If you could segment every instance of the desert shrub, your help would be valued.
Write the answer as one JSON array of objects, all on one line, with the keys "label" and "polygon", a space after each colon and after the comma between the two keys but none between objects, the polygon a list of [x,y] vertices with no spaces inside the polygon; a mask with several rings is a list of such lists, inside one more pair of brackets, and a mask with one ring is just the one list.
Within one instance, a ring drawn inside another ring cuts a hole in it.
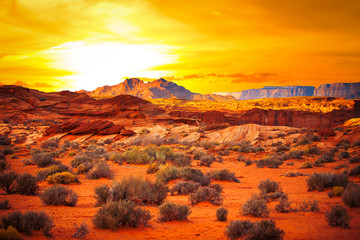
[{"label": "desert shrub", "polygon": [[350,153],[346,151],[341,151],[339,154],[338,158],[341,160],[341,159],[345,159],[350,158]]},{"label": "desert shrub", "polygon": [[63,147],[67,149],[67,148],[74,149],[78,149],[80,148],[80,144],[78,142],[70,141],[65,141],[63,145]]},{"label": "desert shrub", "polygon": [[53,175],[57,173],[66,172],[70,172],[70,168],[67,166],[62,164],[60,165],[54,165],[46,169],[45,169],[38,171],[37,176],[37,177],[39,180],[43,180],[47,178],[49,176]]},{"label": "desert shrub", "polygon": [[307,161],[303,163],[302,166],[299,167],[299,169],[302,169],[313,168],[313,166],[311,162]]},{"label": "desert shrub", "polygon": [[313,147],[309,147],[306,151],[307,154],[315,155],[319,155],[321,153],[320,149],[315,146]]},{"label": "desert shrub", "polygon": [[309,211],[312,212],[318,212],[319,210],[319,205],[317,200],[313,199],[312,201],[303,201],[303,202],[299,204],[298,211],[309,212]]},{"label": "desert shrub", "polygon": [[279,240],[283,239],[284,233],[285,235],[284,231],[279,228],[276,227],[276,222],[272,219],[270,220],[263,220],[255,222],[251,228],[247,231],[246,238],[248,240],[256,240],[260,239],[275,240]]},{"label": "desert shrub", "polygon": [[269,168],[277,168],[284,163],[280,160],[272,158],[264,158],[266,159],[261,159],[257,161],[256,162],[257,167],[260,168],[268,167]]},{"label": "desert shrub", "polygon": [[2,154],[5,155],[9,155],[14,154],[14,150],[13,149],[9,147],[5,147],[2,151]]},{"label": "desert shrub", "polygon": [[83,162],[85,163],[80,163],[82,164],[78,165],[77,169],[77,173],[80,174],[85,174],[89,172],[94,166],[94,162]]},{"label": "desert shrub", "polygon": [[326,217],[329,225],[334,226],[346,228],[349,228],[350,221],[351,217],[349,216],[348,212],[345,207],[338,205],[336,205],[332,207],[331,210],[326,213]]},{"label": "desert shrub", "polygon": [[107,159],[115,163],[117,163],[121,165],[123,162],[124,161],[123,156],[121,153],[116,152],[112,152],[107,154]]},{"label": "desert shrub", "polygon": [[1,174],[0,175],[0,188],[6,192],[8,194],[16,193],[15,192],[15,185],[14,183],[17,177],[17,174],[14,172],[9,172]]},{"label": "desert shrub", "polygon": [[59,172],[61,173],[56,173],[52,175],[47,176],[45,180],[47,183],[52,184],[58,183],[59,184],[65,184],[74,183],[78,183],[79,181],[77,176],[69,172]]},{"label": "desert shrub", "polygon": [[298,150],[294,150],[289,152],[284,156],[284,160],[293,159],[301,159],[304,154],[304,151]]},{"label": "desert shrub", "polygon": [[336,146],[338,149],[342,149],[346,150],[350,147],[350,143],[349,140],[345,140],[343,139],[339,141],[336,145]]},{"label": "desert shrub", "polygon": [[248,159],[244,161],[246,167],[247,166],[253,165],[251,164],[254,163],[252,160]]},{"label": "desert shrub", "polygon": [[10,209],[11,208],[9,200],[5,199],[6,200],[0,201],[0,209]]},{"label": "desert shrub", "polygon": [[6,229],[0,229],[0,239],[5,240],[21,240],[22,238],[17,229],[11,226],[10,226]]},{"label": "desert shrub", "polygon": [[322,191],[329,188],[336,186],[341,186],[345,187],[348,183],[348,176],[345,174],[324,173],[323,173],[314,173],[307,179],[308,191],[312,191],[317,190]]},{"label": "desert shrub", "polygon": [[211,203],[214,205],[221,205],[223,200],[220,192],[216,191],[214,188],[206,187],[199,187],[195,192],[190,194],[189,199],[192,205],[196,205],[197,203],[206,201]]},{"label": "desert shrub", "polygon": [[79,226],[75,224],[75,229],[76,231],[74,235],[72,235],[73,238],[82,239],[88,234],[89,234],[89,230],[87,224],[86,226],[85,222],[82,222]]},{"label": "desert shrub", "polygon": [[187,155],[180,153],[176,153],[174,157],[172,161],[171,161],[173,165],[180,167],[190,166],[191,164],[191,157]]},{"label": "desert shrub", "polygon": [[147,169],[146,173],[151,174],[153,174],[157,172],[160,168],[159,169],[159,164],[155,162],[153,163],[151,163],[147,165]]},{"label": "desert shrub", "polygon": [[16,192],[23,195],[34,195],[37,193],[38,187],[37,181],[36,177],[33,176],[27,173],[25,173],[23,174],[18,176],[16,180],[17,181],[16,188]]},{"label": "desert shrub", "polygon": [[261,181],[260,182],[258,186],[259,191],[260,189],[261,194],[265,194],[273,192],[279,191],[279,183],[275,181],[272,181],[269,179]]},{"label": "desert shrub", "polygon": [[347,186],[342,195],[342,199],[345,204],[351,208],[360,206],[360,186],[354,183],[352,183]]},{"label": "desert shrub", "polygon": [[296,144],[296,146],[305,145],[310,144],[311,142],[310,138],[306,135],[307,136],[303,136]]},{"label": "desert shrub", "polygon": [[57,148],[58,148],[60,140],[61,139],[55,138],[50,138],[46,140],[41,143],[40,147],[43,149],[48,149],[53,150]]},{"label": "desert shrub", "polygon": [[221,207],[217,209],[216,213],[216,217],[218,221],[226,221],[227,219],[228,214],[228,210],[226,208],[222,207]]},{"label": "desert shrub", "polygon": [[72,159],[70,163],[71,167],[75,168],[82,164],[86,163],[90,163],[94,161],[93,157],[91,157],[91,154],[81,153],[79,154]]},{"label": "desert shrub", "polygon": [[254,194],[253,194],[250,199],[248,199],[246,203],[242,206],[242,210],[241,212],[245,215],[251,215],[255,217],[266,217],[268,216],[270,212],[267,207],[266,202],[265,200],[261,199],[258,195]]},{"label": "desert shrub", "polygon": [[7,160],[6,160],[4,155],[0,154],[0,172],[2,172],[6,169],[9,168],[9,164],[8,164]]},{"label": "desert shrub", "polygon": [[167,186],[160,182],[153,183],[148,180],[141,179],[143,178],[131,176],[133,177],[124,178],[120,182],[114,181],[110,189],[103,185],[95,189],[95,192],[98,205],[110,200],[112,201],[129,200],[144,203],[148,203],[160,205],[165,199],[169,191]]},{"label": "desert shrub", "polygon": [[32,162],[38,166],[39,167],[47,167],[51,165],[57,164],[57,163],[54,159],[54,154],[49,152],[42,151],[38,151],[36,150],[31,153],[32,158]]},{"label": "desert shrub", "polygon": [[359,146],[360,146],[360,140],[358,140],[356,141],[351,144],[351,148],[353,148]]},{"label": "desert shrub", "polygon": [[168,165],[164,165],[158,170],[156,174],[156,178],[160,181],[164,183],[166,183],[172,180],[178,179],[182,177],[183,168],[181,168],[174,166]]},{"label": "desert shrub", "polygon": [[53,205],[60,206],[58,205],[71,206],[75,206],[77,202],[78,198],[77,194],[73,191],[72,190],[60,185],[55,185],[46,189],[40,194],[40,198],[44,204],[49,205]]},{"label": "desert shrub", "polygon": [[188,215],[191,213],[190,209],[188,206],[184,205],[180,205],[173,203],[169,202],[165,202],[159,206],[159,221],[162,222],[177,220],[181,221],[182,220],[187,220]]},{"label": "desert shrub", "polygon": [[294,177],[301,176],[305,176],[307,175],[302,173],[296,172],[288,172],[284,173],[284,176],[287,177]]},{"label": "desert shrub", "polygon": [[202,141],[198,143],[196,143],[196,146],[202,147],[202,148],[206,149],[206,150],[215,148],[215,147],[220,144],[216,142],[206,141]]},{"label": "desert shrub", "polygon": [[11,145],[11,139],[7,137],[9,136],[5,135],[0,135],[0,145],[3,146]]},{"label": "desert shrub", "polygon": [[280,191],[277,191],[275,192],[264,194],[261,193],[260,197],[266,201],[269,201],[274,199],[278,199],[283,198],[281,199],[286,199],[288,198],[286,194],[284,192]]},{"label": "desert shrub", "polygon": [[14,227],[18,231],[24,233],[28,235],[32,235],[33,231],[43,231],[45,236],[51,236],[50,231],[54,227],[52,219],[47,215],[43,212],[36,212],[28,211],[22,214],[19,210],[15,210],[7,215],[2,216],[1,220],[4,228],[6,229],[10,226]]},{"label": "desert shrub", "polygon": [[151,218],[150,212],[142,209],[136,206],[136,204],[130,201],[122,200],[124,201],[115,202],[109,201],[98,210],[93,219],[94,225],[99,228],[109,228],[114,231],[123,226],[132,227],[137,227],[141,225],[146,225]]},{"label": "desert shrub", "polygon": [[335,161],[334,156],[334,152],[332,151],[326,151],[328,152],[324,152],[316,161],[315,160],[316,166],[320,166],[324,163],[330,163]]},{"label": "desert shrub", "polygon": [[209,187],[212,188],[217,191],[221,193],[223,189],[222,185],[216,183],[214,184],[210,184]]},{"label": "desert shrub", "polygon": [[193,151],[193,156],[194,160],[200,160],[201,157],[206,156],[207,156],[207,153],[203,151],[195,151],[194,153]]},{"label": "desert shrub", "polygon": [[348,164],[347,163],[343,163],[343,164],[338,165],[333,168],[334,170],[338,170],[344,168],[348,168]]},{"label": "desert shrub", "polygon": [[198,183],[202,186],[207,186],[209,185],[211,181],[209,176],[205,175],[202,171],[198,169],[194,169],[187,167],[182,169],[181,174],[182,178],[186,181],[193,181]]},{"label": "desert shrub", "polygon": [[206,155],[208,154],[204,155],[200,157],[200,161],[199,165],[202,166],[210,167],[211,165],[216,159],[214,156],[210,155]]},{"label": "desert shrub", "polygon": [[240,180],[235,177],[235,173],[233,172],[231,172],[227,169],[222,169],[220,170],[213,170],[208,172],[207,175],[212,179],[216,180],[227,181],[231,182],[231,181],[235,182],[240,183]]},{"label": "desert shrub", "polygon": [[184,182],[178,182],[170,189],[171,195],[175,195],[176,192],[176,195],[186,195],[194,192],[199,188],[200,184],[192,181],[186,181]]},{"label": "desert shrub", "polygon": [[86,177],[89,179],[93,179],[106,178],[111,179],[113,174],[111,170],[109,165],[104,161],[100,161],[96,163],[95,163],[93,167],[87,172]]},{"label": "desert shrub", "polygon": [[360,173],[360,165],[356,166],[350,170],[349,175],[352,176],[358,176]]},{"label": "desert shrub", "polygon": [[251,222],[247,220],[238,220],[234,221],[229,222],[231,223],[226,227],[225,233],[228,239],[233,240],[235,240],[246,235],[250,228],[252,228],[254,224]]},{"label": "desert shrub", "polygon": [[290,149],[288,145],[281,145],[276,148],[276,152],[278,152],[289,151]]},{"label": "desert shrub", "polygon": [[344,191],[344,187],[338,186],[334,186],[332,190],[328,192],[328,196],[331,197],[338,196],[342,195],[342,194]]},{"label": "desert shrub", "polygon": [[280,200],[279,198],[279,203],[275,205],[274,211],[275,210],[277,212],[283,213],[287,213],[295,210],[291,208],[291,206],[292,202],[291,202],[286,199],[281,198]]},{"label": "desert shrub", "polygon": [[349,163],[353,164],[356,163],[360,163],[360,157],[358,156],[353,156],[355,157],[351,157],[349,160]]}]

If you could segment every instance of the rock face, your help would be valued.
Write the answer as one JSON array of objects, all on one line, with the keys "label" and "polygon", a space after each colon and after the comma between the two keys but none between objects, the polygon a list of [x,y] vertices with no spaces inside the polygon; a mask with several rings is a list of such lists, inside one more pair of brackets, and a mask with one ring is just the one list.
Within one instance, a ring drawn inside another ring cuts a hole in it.
[{"label": "rock face", "polygon": [[358,83],[342,83],[324,84],[320,85],[314,92],[314,96],[322,96],[339,97],[349,99],[360,99],[360,82],[356,82]]},{"label": "rock face", "polygon": [[93,91],[80,91],[81,93],[85,93],[92,97],[100,98],[109,97],[113,97],[122,94],[126,94],[138,97],[144,99],[169,98],[174,98],[190,100],[204,100],[202,99],[222,101],[235,100],[232,96],[224,96],[212,94],[208,94],[204,95],[192,92],[177,84],[166,80],[162,78],[151,82],[145,82],[139,79],[135,78],[130,78],[132,79],[127,79],[123,82],[116,85],[99,87]]}]

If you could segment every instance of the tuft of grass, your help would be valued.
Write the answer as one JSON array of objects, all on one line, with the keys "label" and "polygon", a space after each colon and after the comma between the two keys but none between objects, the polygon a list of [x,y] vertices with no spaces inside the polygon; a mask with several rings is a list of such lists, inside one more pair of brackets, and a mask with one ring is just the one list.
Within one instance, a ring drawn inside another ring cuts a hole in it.
[{"label": "tuft of grass", "polygon": [[226,208],[222,207],[221,207],[217,209],[216,213],[216,217],[218,221],[226,221],[227,219],[228,214],[228,210]]}]

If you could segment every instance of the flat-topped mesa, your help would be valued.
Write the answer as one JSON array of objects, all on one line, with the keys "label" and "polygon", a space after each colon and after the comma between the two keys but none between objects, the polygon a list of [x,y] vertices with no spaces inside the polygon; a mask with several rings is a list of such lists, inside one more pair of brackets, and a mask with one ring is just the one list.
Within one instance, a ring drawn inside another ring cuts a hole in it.
[{"label": "flat-topped mesa", "polygon": [[342,83],[324,84],[320,85],[314,92],[314,96],[320,96],[339,97],[349,99],[360,99],[360,82],[356,82],[358,83]]}]

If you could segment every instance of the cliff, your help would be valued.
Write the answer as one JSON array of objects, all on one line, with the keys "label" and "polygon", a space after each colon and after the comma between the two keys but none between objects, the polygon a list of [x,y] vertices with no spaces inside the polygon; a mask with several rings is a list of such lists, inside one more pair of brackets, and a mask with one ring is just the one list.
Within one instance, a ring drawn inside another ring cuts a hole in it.
[{"label": "cliff", "polygon": [[320,85],[314,92],[314,96],[322,96],[339,97],[349,99],[359,99],[360,97],[360,82],[356,82],[358,83],[342,83],[324,84]]}]

